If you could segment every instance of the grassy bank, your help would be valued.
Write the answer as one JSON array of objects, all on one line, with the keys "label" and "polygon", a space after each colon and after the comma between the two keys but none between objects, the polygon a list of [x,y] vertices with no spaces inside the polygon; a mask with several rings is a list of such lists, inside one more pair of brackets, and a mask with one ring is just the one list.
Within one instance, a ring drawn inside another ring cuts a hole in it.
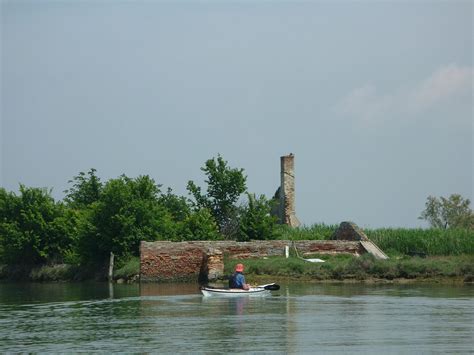
[{"label": "grassy bank", "polygon": [[[358,257],[347,255],[316,255],[310,256],[323,259],[326,263],[312,263],[293,257],[286,259],[282,257],[272,257],[264,259],[225,260],[225,275],[230,275],[236,263],[243,262],[246,268],[245,272],[249,280],[265,276],[272,278],[280,278],[305,279],[317,281],[344,280],[361,281],[375,279],[393,280],[400,279],[425,280],[430,279],[455,278],[470,282],[474,282],[474,255],[434,256],[423,258],[419,257],[397,256],[387,260],[378,260],[368,254]],[[85,270],[76,266],[63,265],[46,265],[30,268],[23,266],[0,266],[0,279],[9,280],[48,281],[80,281],[89,279],[106,280],[105,270]],[[139,258],[136,257],[119,262],[114,273],[114,280],[121,282],[134,282],[138,280],[137,276],[139,272]]]},{"label": "grassy bank", "polygon": [[422,258],[418,257],[397,257],[386,260],[378,260],[367,254],[360,257],[345,255],[330,256],[326,255],[313,255],[317,257],[323,259],[325,263],[312,263],[293,257],[286,259],[282,257],[274,257],[263,259],[229,260],[225,263],[225,274],[231,274],[233,266],[239,262],[245,263],[246,274],[250,280],[261,275],[280,277],[302,278],[316,280],[356,280],[383,279],[388,280],[405,279],[461,278],[466,282],[472,282],[474,278],[474,255],[438,256]]}]

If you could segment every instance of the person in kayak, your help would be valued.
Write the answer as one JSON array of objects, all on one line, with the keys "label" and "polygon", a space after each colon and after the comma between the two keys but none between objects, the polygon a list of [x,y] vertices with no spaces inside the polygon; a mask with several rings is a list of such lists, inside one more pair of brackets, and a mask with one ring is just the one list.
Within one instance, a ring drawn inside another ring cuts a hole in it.
[{"label": "person in kayak", "polygon": [[245,282],[245,278],[243,274],[244,269],[244,265],[239,263],[235,267],[235,271],[230,278],[229,283],[229,288],[235,288],[239,289],[248,290],[250,289],[250,286]]}]

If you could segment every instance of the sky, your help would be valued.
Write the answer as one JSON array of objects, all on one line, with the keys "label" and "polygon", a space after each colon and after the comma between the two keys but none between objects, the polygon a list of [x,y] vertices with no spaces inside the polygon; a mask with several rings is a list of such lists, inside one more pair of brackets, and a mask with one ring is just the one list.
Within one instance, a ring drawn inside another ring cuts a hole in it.
[{"label": "sky", "polygon": [[207,160],[221,155],[231,168],[244,168],[249,192],[272,197],[280,182],[280,155],[295,154],[296,215],[307,227],[315,223],[336,224],[350,220],[362,227],[426,227],[427,223],[418,219],[428,196],[448,196],[456,192],[474,201],[473,144],[473,26],[474,10],[472,1],[148,1],[81,1],[1,0],[0,185],[9,191],[18,191],[19,185],[51,188],[55,199],[62,199],[69,180],[80,172],[95,168],[103,181],[125,174],[130,177],[149,175],[159,184],[187,197],[186,185],[190,179],[205,188],[202,167]]}]

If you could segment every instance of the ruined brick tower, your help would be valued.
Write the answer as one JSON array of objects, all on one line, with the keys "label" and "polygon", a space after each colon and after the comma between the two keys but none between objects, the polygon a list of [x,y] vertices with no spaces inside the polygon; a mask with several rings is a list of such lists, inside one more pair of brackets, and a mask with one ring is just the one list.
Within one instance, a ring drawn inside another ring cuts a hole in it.
[{"label": "ruined brick tower", "polygon": [[296,227],[300,225],[300,223],[295,213],[295,185],[294,162],[294,155],[291,153],[288,155],[280,157],[281,163],[281,170],[280,174],[281,178],[280,186],[275,194],[275,199],[278,200],[278,209],[274,212],[278,217],[281,224],[285,224],[292,227]]}]

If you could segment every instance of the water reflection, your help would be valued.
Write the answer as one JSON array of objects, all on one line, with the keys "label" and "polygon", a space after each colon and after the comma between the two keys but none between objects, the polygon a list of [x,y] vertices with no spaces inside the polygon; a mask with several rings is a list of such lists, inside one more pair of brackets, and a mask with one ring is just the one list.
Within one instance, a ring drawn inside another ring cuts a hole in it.
[{"label": "water reflection", "polygon": [[140,296],[156,296],[177,295],[196,294],[200,294],[199,287],[196,283],[141,283],[140,286]]},{"label": "water reflection", "polygon": [[289,343],[288,339],[292,336],[288,331],[288,319],[285,311],[286,305],[282,298],[269,296],[260,298],[254,297],[235,297],[231,298],[219,297],[202,298],[203,310],[206,314],[203,325],[203,331],[212,336],[206,340],[207,346],[214,347],[218,342],[223,352],[275,351],[286,349]]},{"label": "water reflection", "polygon": [[216,312],[221,314],[239,315],[241,316],[245,314],[245,306],[250,302],[257,302],[262,300],[258,298],[253,298],[242,296],[244,297],[234,297],[230,298],[220,297],[202,297],[201,301],[207,308],[218,311]]},{"label": "water reflection", "polygon": [[76,301],[96,299],[129,297],[139,295],[139,284],[125,285],[120,285],[114,284],[112,291],[109,287],[108,283],[102,282],[66,283],[28,283],[0,283],[0,303],[9,304],[17,304],[34,303],[53,302]]}]

